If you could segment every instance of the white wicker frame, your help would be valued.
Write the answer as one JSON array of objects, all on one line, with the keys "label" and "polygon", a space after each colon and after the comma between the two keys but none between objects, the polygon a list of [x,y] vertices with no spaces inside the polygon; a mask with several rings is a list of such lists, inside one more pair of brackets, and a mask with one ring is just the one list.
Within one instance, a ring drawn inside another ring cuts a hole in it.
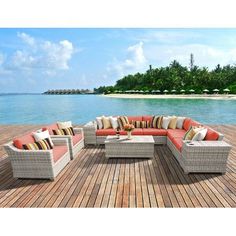
[{"label": "white wicker frame", "polygon": [[[60,172],[70,161],[70,155],[69,150],[56,162],[53,161],[53,150],[25,150],[17,149],[13,144],[13,142],[10,142],[6,144],[5,143],[4,147],[7,153],[12,167],[13,173],[13,177],[16,178],[45,179],[49,179],[53,180]],[[68,146],[68,139],[63,139],[51,138],[55,146]]]},{"label": "white wicker frame", "polygon": [[[84,133],[85,145],[103,145],[105,141],[107,136],[96,136],[96,134],[97,126],[95,121],[90,121],[92,122],[89,122],[83,126]],[[165,136],[153,136],[156,145],[157,144],[166,144],[167,140],[167,137]]]},{"label": "white wicker frame", "polygon": [[85,145],[91,145],[89,144],[96,145],[97,143],[96,134],[97,126],[95,122],[90,122],[83,126],[83,128],[85,141]]},{"label": "white wicker frame", "polygon": [[73,145],[73,143],[72,136],[70,135],[51,135],[52,138],[56,138],[63,139],[67,138],[69,147],[70,155],[71,160],[75,159],[78,155],[78,154],[84,147],[84,133],[82,128],[73,128],[73,129],[76,135],[77,134],[82,134],[82,139],[75,145]]},{"label": "white wicker frame", "polygon": [[[225,173],[226,170],[227,159],[232,146],[223,141],[224,135],[219,132],[219,137],[217,141],[208,141],[194,142],[194,145],[189,145],[185,143],[182,148],[181,152],[177,149],[170,139],[166,136],[153,136],[155,144],[167,144],[167,145],[183,169],[186,174],[192,172],[213,173],[211,172],[218,173]],[[97,145],[104,144],[107,136],[96,136],[97,125],[95,121],[93,121],[88,123],[84,126],[85,144],[93,144]]]},{"label": "white wicker frame", "polygon": [[227,161],[229,153],[232,147],[224,141],[194,141],[190,143],[184,143],[182,147],[182,152],[181,165],[186,173],[195,172],[204,172],[211,173],[209,172],[218,173],[225,173],[226,171]]},{"label": "white wicker frame", "polygon": [[[153,158],[154,156],[154,141],[153,136],[137,136],[136,135],[137,139],[133,138],[132,140],[126,140],[127,136],[125,135],[120,136],[123,137],[120,139],[114,139],[115,136],[107,136],[105,143],[105,148],[106,158],[118,158],[116,157],[123,158]],[[124,141],[120,142],[121,139]],[[140,140],[141,137],[141,142]]]}]

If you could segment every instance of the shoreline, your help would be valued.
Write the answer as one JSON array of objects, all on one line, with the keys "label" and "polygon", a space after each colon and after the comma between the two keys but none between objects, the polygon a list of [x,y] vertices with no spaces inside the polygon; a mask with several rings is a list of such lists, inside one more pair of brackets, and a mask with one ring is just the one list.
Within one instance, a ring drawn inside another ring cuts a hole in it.
[{"label": "shoreline", "polygon": [[211,95],[201,94],[183,95],[176,94],[168,95],[163,95],[165,94],[159,95],[155,95],[147,94],[149,95],[141,94],[106,94],[108,95],[103,95],[101,96],[113,98],[138,99],[203,99],[222,100],[236,100],[236,95],[230,94],[215,94]]}]

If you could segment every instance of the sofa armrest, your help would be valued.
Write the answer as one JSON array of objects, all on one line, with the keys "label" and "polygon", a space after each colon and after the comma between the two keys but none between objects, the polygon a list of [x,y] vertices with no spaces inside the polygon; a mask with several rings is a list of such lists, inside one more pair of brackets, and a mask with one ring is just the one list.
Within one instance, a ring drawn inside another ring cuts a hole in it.
[{"label": "sofa armrest", "polygon": [[20,149],[16,148],[13,144],[13,142],[8,142],[10,143],[4,144],[4,148],[7,149],[9,149],[14,152],[19,153],[34,153],[32,152],[37,153],[47,154],[52,152],[52,150],[28,150]]},{"label": "sofa armrest", "polygon": [[232,146],[224,141],[220,141],[216,140],[218,141],[184,141],[183,147],[190,148],[195,148],[193,149],[202,148],[208,149],[210,148],[214,149],[217,148],[222,148],[231,149]]},{"label": "sofa armrest", "polygon": [[218,141],[222,141],[224,139],[224,135],[223,134],[218,132],[219,134],[219,136]]},{"label": "sofa armrest", "polygon": [[51,137],[52,141],[55,146],[68,146],[68,140],[72,139],[71,138],[71,136],[69,135],[64,136],[60,135],[52,135]]},{"label": "sofa armrest", "polygon": [[96,134],[97,126],[96,122],[92,121],[90,122],[89,122],[83,126],[84,137],[85,143],[86,144],[96,144]]},{"label": "sofa armrest", "polygon": [[93,129],[97,130],[97,125],[96,121],[91,121],[87,123],[83,126],[83,129]]},{"label": "sofa armrest", "polygon": [[52,163],[53,159],[53,151],[51,150],[25,150],[19,149],[14,146],[12,142],[5,144],[4,147],[11,161],[17,161],[15,162],[23,161],[27,161],[27,160],[31,161],[32,159],[35,160],[42,160],[42,159],[46,160],[51,163]]},{"label": "sofa armrest", "polygon": [[84,135],[83,128],[73,128],[73,129],[76,135],[77,134],[82,134],[83,137]]},{"label": "sofa armrest", "polygon": [[229,153],[232,147],[232,146],[224,141],[192,141],[190,142],[185,142],[183,143],[182,152],[183,156],[187,157],[200,156],[206,156],[206,158],[211,156],[215,156],[223,154],[225,154],[227,157]]}]

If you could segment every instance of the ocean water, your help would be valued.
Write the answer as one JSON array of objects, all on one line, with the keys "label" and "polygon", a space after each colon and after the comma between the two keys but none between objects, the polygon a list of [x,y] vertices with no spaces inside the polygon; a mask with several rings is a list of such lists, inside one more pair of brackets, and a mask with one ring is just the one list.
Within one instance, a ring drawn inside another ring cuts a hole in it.
[{"label": "ocean water", "polygon": [[61,121],[70,120],[76,124],[83,124],[93,119],[97,116],[106,115],[143,115],[147,114],[158,115],[176,115],[190,117],[200,122],[207,124],[236,124],[236,100],[219,100],[197,99],[128,99],[112,98],[96,95],[0,95],[0,124],[43,124],[52,123],[56,121]]}]

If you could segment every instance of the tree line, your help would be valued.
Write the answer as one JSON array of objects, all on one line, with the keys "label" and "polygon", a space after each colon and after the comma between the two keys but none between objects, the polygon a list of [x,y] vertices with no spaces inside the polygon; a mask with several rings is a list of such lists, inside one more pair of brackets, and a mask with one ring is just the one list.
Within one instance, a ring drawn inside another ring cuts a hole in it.
[{"label": "tree line", "polygon": [[186,90],[186,93],[190,93],[194,91],[194,93],[201,94],[207,91],[207,93],[213,93],[218,90],[219,93],[224,93],[227,88],[230,93],[236,94],[236,65],[232,65],[220,66],[219,64],[212,70],[210,70],[206,67],[199,67],[193,64],[194,63],[193,54],[191,54],[190,59],[190,67],[182,66],[179,62],[175,60],[171,62],[169,66],[152,69],[152,65],[145,73],[137,73],[132,75],[128,75],[118,80],[114,86],[103,86],[94,89],[94,92],[99,93],[120,93],[132,91],[141,91],[145,93],[153,91],[157,91],[160,93],[166,93],[170,92],[181,93]]}]

